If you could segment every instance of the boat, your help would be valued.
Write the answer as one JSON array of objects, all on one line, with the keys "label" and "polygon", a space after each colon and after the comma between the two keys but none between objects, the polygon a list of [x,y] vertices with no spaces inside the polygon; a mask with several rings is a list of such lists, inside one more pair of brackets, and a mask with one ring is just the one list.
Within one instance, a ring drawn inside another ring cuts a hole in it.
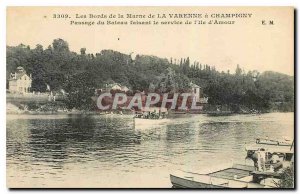
[{"label": "boat", "polygon": [[276,188],[277,184],[280,180],[280,174],[284,169],[293,165],[294,159],[293,143],[291,146],[281,146],[270,144],[257,144],[246,146],[247,155],[245,159],[252,159],[254,163],[253,167],[250,165],[236,164],[218,169],[212,170],[206,173],[200,173],[180,171],[170,174],[170,179],[174,188]]},{"label": "boat", "polygon": [[290,146],[292,145],[292,141],[286,138],[282,140],[277,140],[265,138],[256,138],[256,144],[264,144],[271,145],[286,146]]},{"label": "boat", "polygon": [[134,125],[136,129],[145,128],[152,128],[159,125],[163,125],[168,122],[170,121],[170,120],[166,118],[167,113],[168,112],[164,109],[153,107],[146,109],[142,109],[141,111],[137,111],[135,112],[134,121]]},{"label": "boat", "polygon": [[274,159],[274,158],[283,162],[283,167],[287,166],[292,161],[294,154],[293,144],[290,146],[281,146],[270,144],[249,144],[251,145],[246,145],[245,149],[247,152],[246,159],[248,158],[253,160],[255,164],[258,159],[257,153],[258,154],[264,151],[266,159],[264,160],[269,161]]},{"label": "boat", "polygon": [[261,176],[261,174],[259,174],[255,171],[255,167],[249,165],[237,164],[233,164],[233,165],[217,170],[204,174],[182,171],[178,171],[170,175],[170,179],[173,186],[173,188],[273,188],[276,186],[273,184],[267,183],[257,177],[258,175]]},{"label": "boat", "polygon": [[152,119],[142,118],[135,117],[134,120],[134,122],[135,126],[142,125],[159,125],[167,123],[169,121],[171,121],[169,119],[165,118]]}]

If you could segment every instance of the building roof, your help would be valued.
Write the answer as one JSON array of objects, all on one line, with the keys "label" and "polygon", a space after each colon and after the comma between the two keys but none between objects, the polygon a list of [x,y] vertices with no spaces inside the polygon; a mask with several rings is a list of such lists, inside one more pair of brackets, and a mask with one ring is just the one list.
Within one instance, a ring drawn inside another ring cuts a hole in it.
[{"label": "building roof", "polygon": [[11,73],[10,76],[9,80],[12,81],[17,80],[23,76],[23,75],[27,75],[25,70],[24,69],[24,68],[19,66],[18,68],[17,66],[17,71],[15,73]]},{"label": "building roof", "polygon": [[119,84],[120,83],[112,83],[110,84],[106,84],[106,88],[109,89],[111,89],[116,86],[120,87],[120,89],[124,91],[125,90],[129,90],[129,88],[127,86]]},{"label": "building roof", "polygon": [[111,84],[107,84],[108,89],[109,88],[113,88],[111,87],[117,86],[121,87],[121,85],[117,83],[113,83]]},{"label": "building roof", "polygon": [[24,75],[26,75],[26,72],[22,72],[18,73],[12,74],[11,73],[9,81],[10,80],[17,80],[23,76]]},{"label": "building roof", "polygon": [[129,88],[125,86],[122,86],[121,89],[121,90],[125,91],[123,90],[129,90]]}]

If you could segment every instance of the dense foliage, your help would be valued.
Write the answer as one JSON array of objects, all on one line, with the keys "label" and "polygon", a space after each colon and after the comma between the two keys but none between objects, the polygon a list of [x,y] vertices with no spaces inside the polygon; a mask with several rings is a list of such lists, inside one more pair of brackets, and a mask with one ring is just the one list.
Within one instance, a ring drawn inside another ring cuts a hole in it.
[{"label": "dense foliage", "polygon": [[282,188],[294,188],[294,180],[295,182],[294,177],[295,177],[294,175],[295,171],[293,166],[292,166],[290,167],[289,167],[283,170],[283,171],[280,175],[280,180],[276,185],[277,187]]},{"label": "dense foliage", "polygon": [[218,72],[214,67],[196,62],[191,63],[189,58],[177,60],[173,59],[168,60],[152,56],[138,55],[134,58],[129,54],[125,54],[111,50],[103,50],[95,54],[88,54],[85,48],[80,49],[80,54],[70,51],[68,43],[61,39],[57,39],[45,49],[41,45],[37,45],[32,49],[28,46],[21,44],[15,47],[7,46],[7,79],[9,74],[15,71],[17,66],[23,66],[28,74],[32,74],[32,89],[35,91],[45,92],[47,83],[53,91],[59,91],[63,88],[69,95],[69,100],[67,104],[69,108],[73,107],[77,108],[90,107],[82,104],[87,104],[95,88],[103,88],[107,84],[115,82],[126,86],[133,91],[151,91],[155,90],[160,92],[187,91],[191,82],[201,86],[201,95],[209,97],[209,105],[219,105],[235,111],[248,110],[253,109],[263,111],[293,111],[294,105],[294,77],[274,72],[268,72],[260,73],[256,71],[252,71],[246,72],[238,66],[235,73],[225,72]]}]

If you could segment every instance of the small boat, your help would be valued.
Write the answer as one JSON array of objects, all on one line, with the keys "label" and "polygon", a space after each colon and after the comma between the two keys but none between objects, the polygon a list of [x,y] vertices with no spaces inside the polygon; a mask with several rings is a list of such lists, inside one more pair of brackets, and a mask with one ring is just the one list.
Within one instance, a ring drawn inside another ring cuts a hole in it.
[{"label": "small boat", "polygon": [[276,188],[280,179],[280,174],[284,168],[290,167],[293,163],[294,159],[293,143],[291,147],[266,144],[263,145],[259,144],[254,144],[246,147],[247,154],[246,159],[252,159],[254,163],[253,167],[249,165],[236,164],[218,169],[212,170],[205,173],[199,173],[180,171],[169,175],[171,182],[174,188]]},{"label": "small boat", "polygon": [[233,164],[233,165],[222,169],[213,171],[205,174],[202,174],[190,172],[179,171],[173,174],[170,174],[170,178],[173,188],[272,188],[276,185],[269,184],[265,184],[265,182],[257,178],[256,174],[255,167],[247,165],[237,164]]},{"label": "small boat", "polygon": [[169,119],[165,118],[154,119],[138,118],[136,118],[135,116],[134,121],[135,126],[140,125],[158,125],[168,123],[166,122],[170,121]]},{"label": "small boat", "polygon": [[255,162],[259,161],[258,160],[258,156],[257,154],[261,152],[265,152],[265,157],[266,157],[265,161],[273,160],[274,159],[282,161],[284,166],[288,165],[292,160],[294,155],[294,150],[292,145],[290,146],[281,146],[269,144],[249,144],[251,145],[246,145],[245,149],[247,152],[246,158],[252,159]]},{"label": "small boat", "polygon": [[136,129],[147,128],[152,128],[156,126],[165,124],[166,123],[171,120],[166,118],[166,115],[167,111],[159,108],[153,107],[150,108],[141,110],[136,112],[134,118],[134,125]]},{"label": "small boat", "polygon": [[286,146],[290,146],[292,145],[292,141],[287,139],[281,140],[276,140],[265,138],[257,138],[256,140],[256,144],[264,144],[271,145]]}]

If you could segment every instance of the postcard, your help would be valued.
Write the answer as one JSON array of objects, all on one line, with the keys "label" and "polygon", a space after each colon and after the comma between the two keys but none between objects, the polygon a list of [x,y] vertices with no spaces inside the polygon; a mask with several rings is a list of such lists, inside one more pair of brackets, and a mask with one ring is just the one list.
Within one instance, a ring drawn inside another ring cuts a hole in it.
[{"label": "postcard", "polygon": [[294,48],[294,7],[288,7],[124,7],[51,7],[7,6],[6,47],[6,178],[8,188],[139,188],[234,189],[266,188],[277,189],[294,188],[294,118],[295,101]]}]

